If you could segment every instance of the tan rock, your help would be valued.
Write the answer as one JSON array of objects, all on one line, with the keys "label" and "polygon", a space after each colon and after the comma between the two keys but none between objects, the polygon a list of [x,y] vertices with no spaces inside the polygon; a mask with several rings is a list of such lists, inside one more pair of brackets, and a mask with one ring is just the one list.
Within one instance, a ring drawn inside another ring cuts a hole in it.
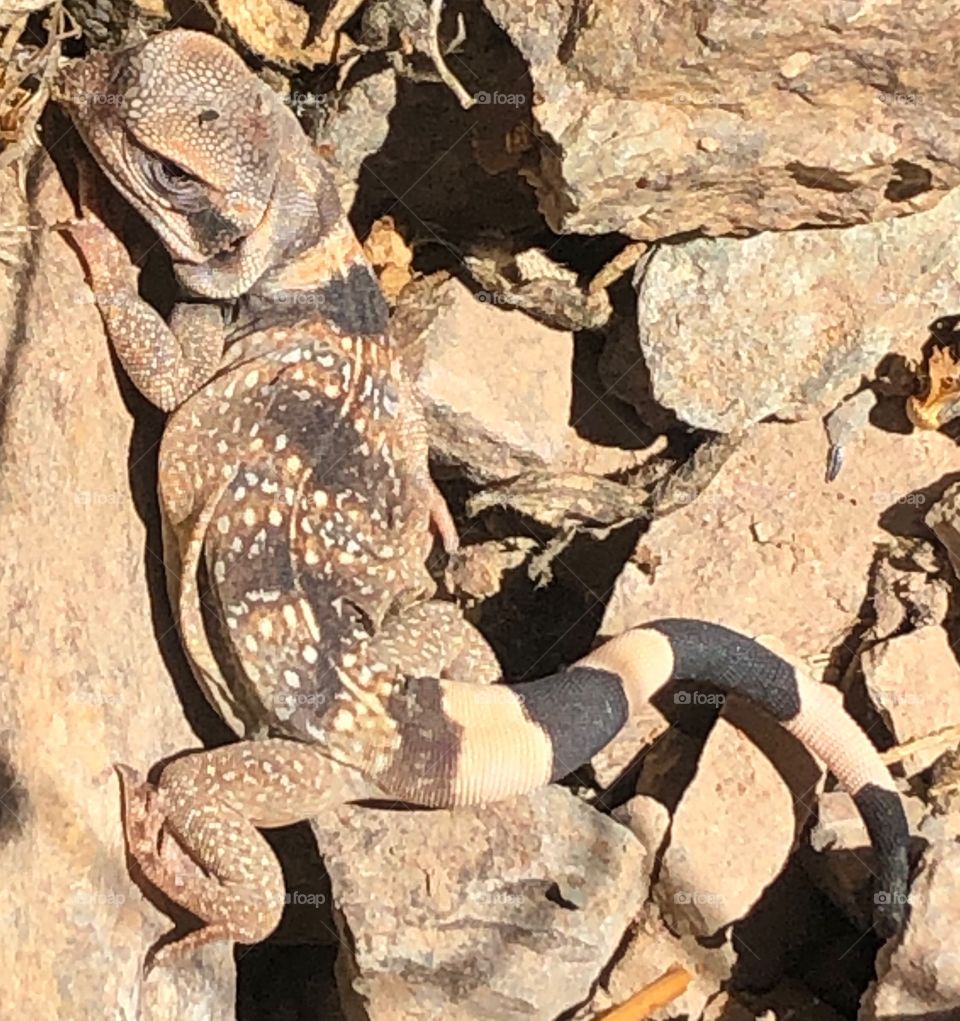
[{"label": "tan rock", "polygon": [[348,90],[341,93],[337,104],[323,104],[317,95],[294,92],[290,100],[294,102],[299,98],[306,102],[315,104],[318,121],[313,132],[313,141],[322,149],[331,149],[331,169],[335,173],[338,192],[344,208],[350,210],[355,200],[363,162],[382,147],[390,130],[389,115],[396,102],[397,90],[397,78],[392,68],[365,77]]},{"label": "tan rock", "polygon": [[[894,637],[875,645],[864,653],[861,660],[867,693],[900,744],[931,735],[960,723],[960,671],[955,652],[945,630],[940,627],[924,627],[918,630]],[[943,750],[932,748],[926,754],[911,761],[909,772],[913,774],[929,766]]]},{"label": "tan rock", "polygon": [[[870,840],[862,819],[850,795],[840,789],[819,794],[817,820],[810,832],[810,846],[816,854],[803,857],[807,874],[854,923],[860,929],[866,930],[872,922],[875,872]],[[925,809],[925,804],[916,797],[903,797],[903,801],[911,833],[918,834]]]},{"label": "tan rock", "polygon": [[[574,353],[573,334],[549,328],[520,312],[481,300],[455,279],[441,283],[431,297],[432,312],[421,329],[418,343],[422,348],[422,366],[416,383],[424,398],[432,445],[443,459],[463,466],[471,476],[481,480],[505,479],[526,469],[543,468],[604,474],[636,464],[636,457],[627,451],[589,442],[578,434],[578,420],[572,420],[575,378],[572,369]],[[635,446],[640,438],[628,432],[623,446]],[[591,407],[602,402],[593,398]]]},{"label": "tan rock", "polygon": [[[108,766],[119,760],[143,769],[162,757],[196,744],[167,663],[183,669],[166,607],[156,524],[144,525],[152,510],[160,416],[134,397],[135,418],[125,406],[126,387],[112,369],[109,347],[75,255],[60,235],[34,231],[17,288],[0,287],[0,332],[8,371],[0,484],[4,523],[0,545],[0,616],[5,665],[0,673],[0,717],[5,735],[4,838],[0,845],[0,894],[7,937],[0,941],[0,1014],[39,1021],[134,1016],[144,1021],[206,1021],[233,1016],[234,970],[229,946],[211,947],[195,956],[188,970],[156,969],[140,993],[140,970],[146,951],[171,925],[130,879],[123,844],[117,783]],[[52,179],[40,203],[49,219],[69,217],[70,206]],[[17,192],[6,174],[0,180],[5,212],[16,208]]]},{"label": "tan rock", "polygon": [[[625,357],[643,355],[655,398],[692,426],[725,432],[746,426],[774,414],[787,418],[822,414],[874,372],[882,357],[891,351],[917,356],[930,322],[943,313],[943,295],[960,271],[960,190],[950,191],[934,209],[913,216],[832,231],[814,229],[763,233],[747,239],[702,239],[658,248],[637,273],[638,337]],[[646,399],[645,389],[631,399],[630,376],[617,386],[617,394],[637,404]]]},{"label": "tan rock", "polygon": [[[524,171],[552,228],[560,233],[620,231],[643,240],[696,231],[712,234],[864,222],[931,207],[944,189],[960,184],[960,161],[954,131],[960,111],[960,87],[929,40],[956,36],[960,15],[955,3],[879,4],[842,8],[827,0],[798,5],[787,0],[765,5],[761,17],[748,5],[625,5],[619,0],[597,0],[586,17],[571,18],[568,8],[551,0],[485,0],[485,5],[530,66],[529,111],[538,143]],[[897,71],[877,76],[880,65]]]},{"label": "tan rock", "polygon": [[[660,561],[653,583],[637,565],[627,564],[617,582],[601,630],[608,635],[657,617],[690,616],[717,621],[752,635],[774,635],[817,676],[822,672],[823,657],[841,641],[858,619],[877,542],[890,539],[882,520],[892,515],[898,531],[922,535],[922,506],[906,498],[956,466],[956,448],[952,440],[937,433],[899,435],[870,428],[836,484],[823,483],[826,439],[819,421],[793,424],[761,424],[753,430],[704,494],[691,505],[655,522],[641,541]],[[763,543],[756,541],[752,526],[762,520],[772,535]]]},{"label": "tan rock", "polygon": [[710,733],[693,778],[674,813],[668,846],[663,854],[654,896],[669,926],[676,932],[707,936],[747,914],[770,883],[779,875],[810,812],[813,794],[822,779],[812,756],[773,722],[742,702],[730,699]]},{"label": "tan rock", "polygon": [[624,728],[590,761],[597,782],[603,789],[611,786],[616,780],[645,749],[666,729],[667,725],[663,718],[651,705],[647,710],[630,718]]},{"label": "tan rock", "polygon": [[910,896],[911,914],[903,940],[888,943],[877,958],[878,979],[863,1000],[857,1021],[899,1021],[906,1018],[960,1018],[960,946],[957,939],[957,920],[960,916],[960,846],[952,840],[932,844],[924,854],[921,872],[913,884]]},{"label": "tan rock", "polygon": [[667,808],[653,797],[645,794],[638,794],[612,812],[612,817],[625,826],[637,837],[645,849],[647,857],[646,872],[650,875],[654,875],[659,867],[662,846],[670,828],[670,814]]},{"label": "tan rock", "polygon": [[314,823],[330,871],[345,953],[338,959],[338,979],[349,1017],[388,1021],[443,1017],[492,1021],[549,1020],[583,1002],[647,896],[647,861],[644,850],[629,831],[560,788],[550,787],[523,798],[479,808],[437,812],[343,808],[336,819]]},{"label": "tan rock", "polygon": [[611,1005],[624,1002],[639,989],[654,981],[675,964],[683,967],[694,976],[686,991],[669,1005],[648,1015],[654,1021],[665,1021],[679,1017],[698,1018],[709,1001],[730,977],[736,955],[728,942],[711,949],[700,946],[693,937],[677,938],[654,915],[652,911],[646,910],[618,956],[616,962],[604,983],[606,997]]}]

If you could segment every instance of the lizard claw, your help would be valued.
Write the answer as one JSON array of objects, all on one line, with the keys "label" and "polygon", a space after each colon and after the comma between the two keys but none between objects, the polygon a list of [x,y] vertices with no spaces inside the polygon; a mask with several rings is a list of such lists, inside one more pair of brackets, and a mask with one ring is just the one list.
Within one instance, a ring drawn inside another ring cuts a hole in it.
[{"label": "lizard claw", "polygon": [[451,556],[459,550],[459,537],[455,523],[445,500],[442,494],[435,484],[432,484],[432,491],[429,497],[428,504],[430,520],[440,537],[446,553]]},{"label": "lizard claw", "polygon": [[157,856],[160,831],[164,822],[164,815],[154,785],[144,780],[138,772],[126,764],[114,763],[114,768],[119,778],[123,800],[122,816],[124,829],[130,853],[146,873]]}]

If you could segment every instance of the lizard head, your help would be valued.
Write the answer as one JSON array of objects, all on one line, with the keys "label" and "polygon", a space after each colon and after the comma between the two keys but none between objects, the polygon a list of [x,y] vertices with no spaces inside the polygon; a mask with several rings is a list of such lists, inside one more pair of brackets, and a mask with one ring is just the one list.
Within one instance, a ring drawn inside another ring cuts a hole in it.
[{"label": "lizard head", "polygon": [[151,37],[147,42],[111,54],[97,53],[61,72],[55,94],[70,115],[89,150],[111,182],[154,228],[176,262],[195,264],[231,258],[264,219],[278,172],[284,119],[276,117],[277,98],[224,43],[206,34],[177,30]]}]

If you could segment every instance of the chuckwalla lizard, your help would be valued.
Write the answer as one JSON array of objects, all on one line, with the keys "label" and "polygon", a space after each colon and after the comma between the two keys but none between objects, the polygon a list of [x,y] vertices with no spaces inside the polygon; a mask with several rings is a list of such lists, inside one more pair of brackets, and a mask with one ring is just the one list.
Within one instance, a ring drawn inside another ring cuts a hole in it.
[{"label": "chuckwalla lizard", "polygon": [[[169,325],[137,295],[137,272],[121,243],[94,217],[73,230],[114,348],[135,385],[171,415],[161,444],[159,489],[173,602],[184,646],[199,682],[214,706],[248,741],[176,758],[165,766],[155,787],[123,765],[124,825],[130,851],[150,881],[206,924],[172,946],[181,950],[215,939],[259,942],[277,926],[284,902],[279,865],[257,828],[285,825],[366,796],[386,796],[421,807],[477,804],[521,794],[562,777],[589,760],[659,688],[675,677],[709,682],[752,699],[821,757],[856,800],[878,854],[877,926],[887,935],[903,924],[907,884],[907,827],[894,783],[865,734],[815,684],[763,646],[717,624],[674,618],[627,631],[561,672],[524,684],[503,683],[491,649],[453,606],[429,599],[434,591],[424,565],[434,520],[452,549],[456,531],[429,477],[422,419],[388,334],[386,307],[335,195],[331,179],[285,104],[223,43],[203,34],[176,29],[112,55],[94,54],[64,72],[58,94],[102,172],[158,233],[193,304],[178,305]],[[230,303],[238,316],[227,330],[221,307]]]}]

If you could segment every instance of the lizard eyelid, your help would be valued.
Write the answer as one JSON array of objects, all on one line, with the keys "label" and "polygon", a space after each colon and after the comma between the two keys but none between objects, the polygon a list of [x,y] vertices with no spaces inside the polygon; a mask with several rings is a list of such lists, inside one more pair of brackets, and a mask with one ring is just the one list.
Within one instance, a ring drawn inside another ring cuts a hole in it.
[{"label": "lizard eyelid", "polygon": [[201,180],[173,160],[137,146],[136,151],[142,172],[148,184],[182,212],[195,211],[207,204],[207,185]]}]

